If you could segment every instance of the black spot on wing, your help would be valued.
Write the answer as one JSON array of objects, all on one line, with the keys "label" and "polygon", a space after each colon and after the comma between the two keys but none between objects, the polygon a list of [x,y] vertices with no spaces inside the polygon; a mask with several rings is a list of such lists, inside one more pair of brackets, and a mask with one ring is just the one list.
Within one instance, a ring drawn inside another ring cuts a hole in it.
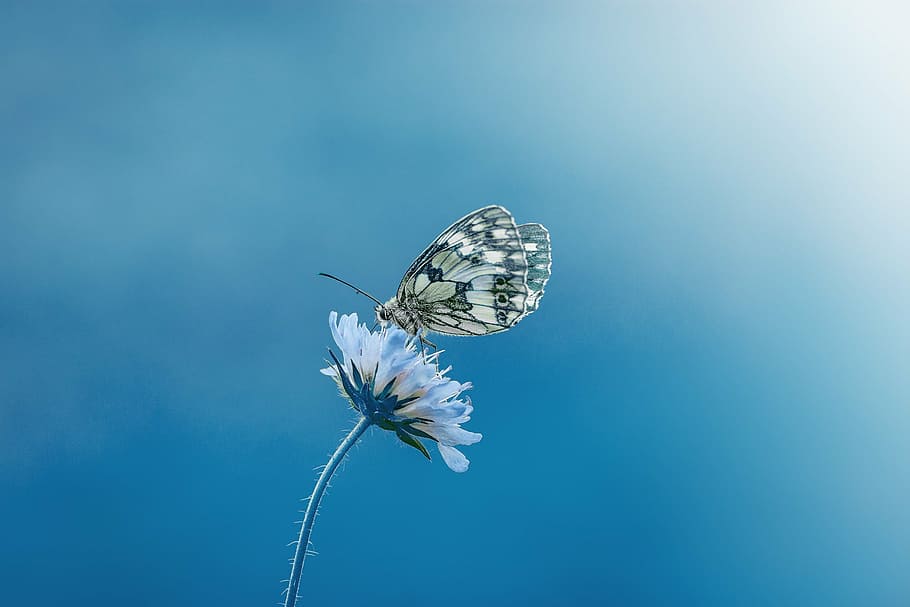
[{"label": "black spot on wing", "polygon": [[430,282],[440,282],[443,278],[443,272],[441,268],[435,268],[431,265],[428,265],[426,269],[426,273]]}]

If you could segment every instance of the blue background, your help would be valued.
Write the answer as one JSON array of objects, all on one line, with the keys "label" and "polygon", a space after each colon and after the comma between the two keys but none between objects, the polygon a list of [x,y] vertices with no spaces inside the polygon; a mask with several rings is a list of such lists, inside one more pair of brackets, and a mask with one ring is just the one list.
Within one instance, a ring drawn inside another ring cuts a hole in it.
[{"label": "blue background", "polygon": [[315,274],[333,271],[385,300],[414,256],[453,219],[488,203],[504,204],[520,222],[542,221],[553,233],[554,273],[540,310],[508,334],[478,339],[437,338],[454,378],[474,382],[475,417],[467,427],[486,438],[465,450],[473,467],[460,476],[375,430],[356,448],[324,502],[303,580],[304,605],[375,605],[905,605],[910,604],[910,268],[910,142],[909,12],[898,3],[762,3],[559,3],[22,3],[0,8],[0,603],[4,605],[270,605],[279,601],[303,496],[353,418],[331,381],[317,373],[330,341],[328,311],[371,313],[371,302]]}]

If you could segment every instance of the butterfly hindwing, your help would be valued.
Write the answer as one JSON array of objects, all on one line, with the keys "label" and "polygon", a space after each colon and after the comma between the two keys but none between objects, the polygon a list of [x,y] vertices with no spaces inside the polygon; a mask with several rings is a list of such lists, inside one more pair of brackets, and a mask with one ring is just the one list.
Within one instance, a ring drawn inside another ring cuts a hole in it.
[{"label": "butterfly hindwing", "polygon": [[551,266],[551,252],[549,232],[544,226],[538,223],[530,223],[517,226],[517,229],[525,252],[528,269],[526,282],[529,293],[526,303],[526,315],[536,310],[543,295],[545,286],[550,276]]},{"label": "butterfly hindwing", "polygon": [[[503,208],[495,205],[480,209],[457,221],[432,242],[406,272],[397,293],[399,304],[415,312],[426,330],[456,335],[483,335],[508,329],[525,315],[529,291],[527,280],[529,266],[519,230],[510,213]],[[536,295],[535,303],[542,291],[544,278]]]}]

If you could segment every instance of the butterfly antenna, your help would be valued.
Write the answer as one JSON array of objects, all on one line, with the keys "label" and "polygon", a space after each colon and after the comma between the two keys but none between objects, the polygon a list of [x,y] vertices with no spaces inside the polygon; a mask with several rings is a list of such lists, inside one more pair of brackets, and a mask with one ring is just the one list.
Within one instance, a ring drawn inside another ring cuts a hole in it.
[{"label": "butterfly antenna", "polygon": [[350,283],[337,277],[330,274],[320,272],[318,275],[326,277],[332,279],[350,287],[356,291],[356,292],[365,296],[377,303],[379,306],[383,306],[383,303],[368,293],[362,290]]}]

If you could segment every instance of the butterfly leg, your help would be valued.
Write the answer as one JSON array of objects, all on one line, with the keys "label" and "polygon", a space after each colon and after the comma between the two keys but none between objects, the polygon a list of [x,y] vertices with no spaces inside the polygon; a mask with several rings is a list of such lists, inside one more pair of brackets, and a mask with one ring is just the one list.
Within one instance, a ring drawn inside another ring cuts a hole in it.
[{"label": "butterfly leg", "polygon": [[[427,339],[422,332],[419,336],[419,340],[421,344],[421,349],[422,355],[425,361],[429,358],[426,356],[425,346],[429,346],[433,348],[434,355],[438,350],[438,346],[432,342]],[[435,364],[438,372],[438,358]]]}]

